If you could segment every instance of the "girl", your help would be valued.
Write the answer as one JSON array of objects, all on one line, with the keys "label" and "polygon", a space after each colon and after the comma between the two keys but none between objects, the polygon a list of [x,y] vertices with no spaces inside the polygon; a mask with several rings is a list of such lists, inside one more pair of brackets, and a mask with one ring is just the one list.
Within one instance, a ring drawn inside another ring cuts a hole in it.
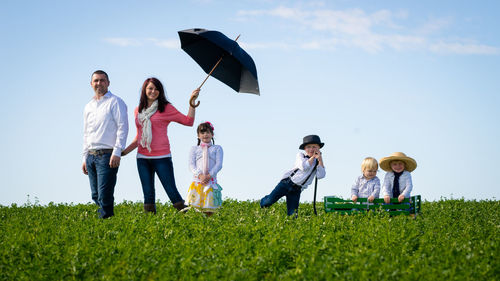
[{"label": "girl", "polygon": [[[175,183],[174,174],[169,141],[167,133],[167,127],[172,122],[176,122],[186,126],[192,126],[194,122],[195,112],[195,107],[190,107],[187,116],[179,112],[166,98],[163,86],[159,80],[155,78],[149,78],[144,81],[142,88],[139,106],[135,110],[135,121],[137,129],[137,133],[136,137],[133,141],[122,153],[123,156],[127,154],[138,147],[137,160],[137,166],[141,182],[144,195],[144,211],[156,213],[155,200],[154,175],[157,174],[175,209],[180,210],[186,207],[182,198],[178,191]],[[196,98],[201,90],[197,89],[191,93],[191,98]]]},{"label": "girl", "polygon": [[209,216],[222,204],[221,188],[217,181],[217,173],[222,169],[223,151],[222,147],[214,144],[214,126],[209,122],[204,122],[199,125],[197,129],[198,142],[198,146],[193,146],[190,152],[189,163],[190,169],[193,174],[193,181],[188,190],[187,199],[187,203],[190,207],[194,207],[201,210]]}]

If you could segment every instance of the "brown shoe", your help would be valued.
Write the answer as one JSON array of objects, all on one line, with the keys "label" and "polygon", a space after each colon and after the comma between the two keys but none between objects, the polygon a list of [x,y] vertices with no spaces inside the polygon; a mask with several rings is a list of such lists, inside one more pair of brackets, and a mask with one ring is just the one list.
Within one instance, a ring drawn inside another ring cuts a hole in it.
[{"label": "brown shoe", "polygon": [[153,212],[151,213],[156,214],[156,208],[154,203],[152,204],[144,204],[144,211],[147,213]]},{"label": "brown shoe", "polygon": [[175,208],[179,211],[180,211],[186,208],[187,207],[189,207],[184,204],[184,201],[180,201],[173,204],[174,209]]}]

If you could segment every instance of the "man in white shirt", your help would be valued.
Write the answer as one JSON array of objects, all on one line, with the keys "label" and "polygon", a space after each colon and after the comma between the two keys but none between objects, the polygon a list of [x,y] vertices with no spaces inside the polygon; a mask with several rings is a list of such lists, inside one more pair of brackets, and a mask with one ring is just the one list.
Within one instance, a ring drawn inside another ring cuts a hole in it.
[{"label": "man in white shirt", "polygon": [[84,174],[89,176],[92,199],[99,207],[99,216],[102,218],[107,218],[114,215],[113,207],[114,205],[114,191],[118,169],[120,162],[122,150],[125,148],[128,131],[128,126],[127,107],[123,100],[111,93],[108,89],[110,82],[107,74],[101,70],[96,70],[91,77],[91,85],[95,93],[91,101],[85,106],[84,113],[83,163],[82,168]]}]

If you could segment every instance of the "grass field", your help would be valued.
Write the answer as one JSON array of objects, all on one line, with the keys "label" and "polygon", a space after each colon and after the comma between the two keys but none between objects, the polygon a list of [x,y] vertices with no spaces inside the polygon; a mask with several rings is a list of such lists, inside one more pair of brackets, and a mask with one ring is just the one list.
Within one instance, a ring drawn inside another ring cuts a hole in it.
[{"label": "grass field", "polygon": [[364,215],[344,216],[323,212],[322,203],[318,204],[318,217],[313,214],[311,204],[301,204],[299,218],[286,218],[284,202],[261,210],[257,202],[237,201],[227,199],[218,213],[208,218],[199,212],[178,213],[169,205],[158,205],[158,215],[143,214],[141,203],[123,202],[115,207],[116,216],[106,220],[98,220],[95,205],[41,205],[28,203],[22,206],[0,206],[0,280],[217,280],[450,280],[500,280],[500,201],[443,200],[435,202],[423,202],[421,215],[416,219],[405,216],[392,217],[374,212]]}]

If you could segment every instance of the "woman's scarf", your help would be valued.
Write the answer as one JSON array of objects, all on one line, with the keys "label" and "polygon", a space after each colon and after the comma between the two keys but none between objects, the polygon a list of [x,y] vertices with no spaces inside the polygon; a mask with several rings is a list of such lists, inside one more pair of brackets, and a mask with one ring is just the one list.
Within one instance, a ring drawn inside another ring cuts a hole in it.
[{"label": "woman's scarf", "polygon": [[151,147],[150,147],[152,139],[152,131],[150,117],[157,111],[158,105],[158,100],[155,100],[151,105],[150,107],[142,110],[143,111],[138,114],[138,119],[142,127],[142,133],[140,143],[141,146],[147,148],[150,153],[151,151]]}]

